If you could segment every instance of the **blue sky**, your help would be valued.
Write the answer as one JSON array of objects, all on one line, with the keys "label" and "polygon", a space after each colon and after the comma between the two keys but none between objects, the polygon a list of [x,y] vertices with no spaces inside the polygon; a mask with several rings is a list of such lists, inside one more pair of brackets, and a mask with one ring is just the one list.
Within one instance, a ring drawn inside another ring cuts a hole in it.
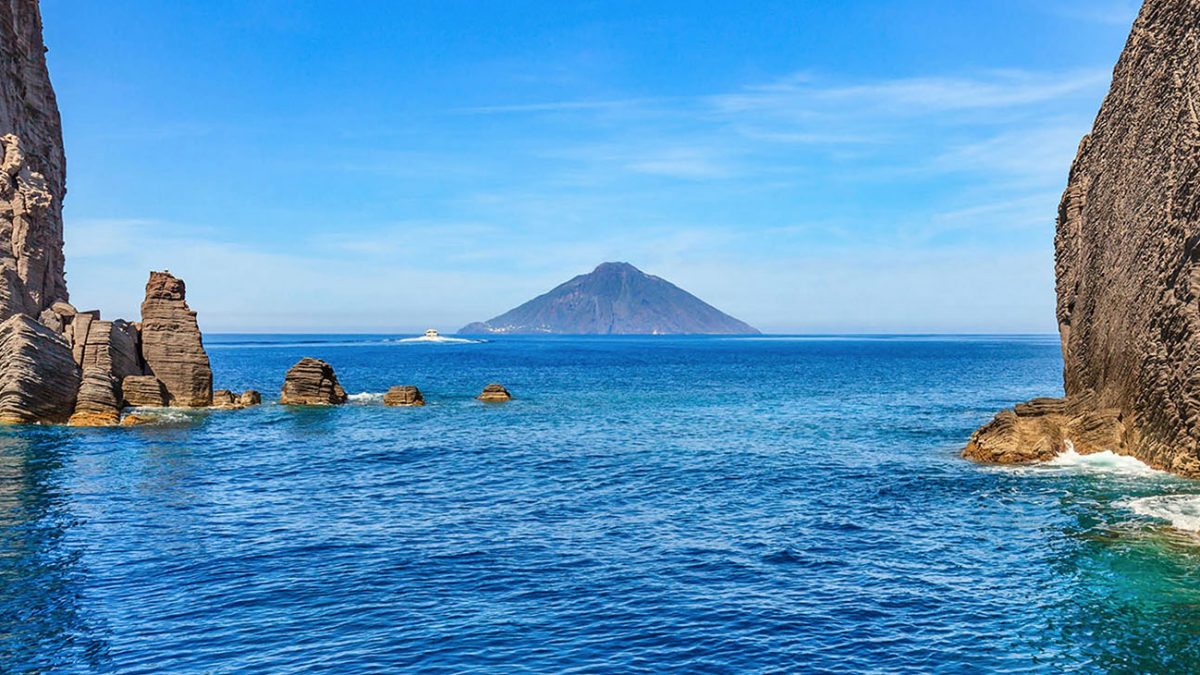
[{"label": "blue sky", "polygon": [[1130,0],[949,0],[598,2],[308,2],[212,0],[204,3],[42,0],[48,58],[63,117],[68,166],[66,217],[68,282],[75,305],[135,319],[147,270],[166,268],[185,278],[204,330],[320,332],[447,330],[494,316],[605,260],[626,260],[769,332],[1053,332],[1053,218],[1077,143],[1090,127],[1138,6]]}]

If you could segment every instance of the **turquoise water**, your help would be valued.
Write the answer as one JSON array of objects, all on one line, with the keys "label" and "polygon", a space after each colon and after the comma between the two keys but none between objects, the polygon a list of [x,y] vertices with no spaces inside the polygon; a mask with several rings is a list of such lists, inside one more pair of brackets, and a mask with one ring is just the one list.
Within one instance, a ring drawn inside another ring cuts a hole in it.
[{"label": "turquoise water", "polygon": [[[1057,337],[729,338],[507,338],[479,344],[408,344],[386,336],[215,336],[207,339],[218,386],[277,394],[286,368],[304,355],[328,359],[355,400],[343,408],[298,410],[268,404],[253,410],[182,414],[171,427],[97,430],[34,428],[0,430],[0,672],[874,672],[1179,672],[1200,664],[1200,537],[1186,530],[1199,486],[1118,458],[1097,456],[1026,468],[982,467],[956,456],[969,433],[1003,405],[1060,391]],[[385,409],[377,396],[393,384],[417,384],[430,404],[420,409]],[[504,382],[517,398],[505,405],[482,405],[471,398],[489,381]]]}]

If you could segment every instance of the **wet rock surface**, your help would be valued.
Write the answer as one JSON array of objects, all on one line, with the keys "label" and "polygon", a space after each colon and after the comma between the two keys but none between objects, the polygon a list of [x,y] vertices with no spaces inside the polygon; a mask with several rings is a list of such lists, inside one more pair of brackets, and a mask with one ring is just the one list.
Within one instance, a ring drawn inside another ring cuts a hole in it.
[{"label": "wet rock surface", "polygon": [[479,401],[488,402],[505,402],[512,399],[510,392],[502,385],[498,383],[492,383],[485,386],[481,394],[477,397]]},{"label": "wet rock surface", "polygon": [[324,361],[313,358],[303,358],[286,373],[285,380],[281,393],[280,403],[286,405],[337,405],[345,403],[349,398],[339,383],[332,367]]}]

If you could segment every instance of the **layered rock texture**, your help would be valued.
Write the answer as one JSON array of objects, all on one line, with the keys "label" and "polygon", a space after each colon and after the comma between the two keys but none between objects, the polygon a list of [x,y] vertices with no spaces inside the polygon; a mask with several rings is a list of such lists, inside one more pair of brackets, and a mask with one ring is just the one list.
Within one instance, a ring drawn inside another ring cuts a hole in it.
[{"label": "layered rock texture", "polygon": [[286,405],[338,405],[344,403],[349,399],[339,383],[332,367],[322,360],[307,357],[302,359],[287,371],[279,403]]},{"label": "layered rock texture", "polygon": [[[1067,439],[1080,451],[1100,448],[1131,455],[1155,467],[1200,478],[1200,74],[1200,4],[1195,0],[1146,0],[1115,70],[1112,85],[1089,135],[1081,142],[1059,210],[1056,239],[1057,314],[1064,360],[1065,400],[1060,404],[1032,403],[1032,407],[1004,413],[974,435],[966,455],[995,462],[1038,458]],[[1024,449],[1014,452],[1000,449],[1015,443]]]},{"label": "layered rock texture", "polygon": [[459,330],[459,334],[534,333],[583,334],[756,334],[756,329],[720,311],[665,280],[645,273],[628,263],[611,262],[601,264],[591,273],[578,276],[546,293],[488,321],[472,323]]},{"label": "layered rock texture", "polygon": [[424,406],[425,402],[422,394],[416,386],[408,385],[391,387],[385,395],[383,401],[385,406],[398,407],[405,407]]},{"label": "layered rock texture", "polygon": [[166,390],[169,405],[188,407],[204,407],[212,404],[212,373],[194,311],[187,306],[185,283],[168,272],[151,272],[141,310],[142,352],[148,371],[162,382]]},{"label": "layered rock texture", "polygon": [[23,314],[16,314],[0,324],[0,423],[65,422],[73,412],[80,383],[80,369],[73,358],[70,346],[61,335]]},{"label": "layered rock texture", "polygon": [[183,282],[167,273],[151,272],[141,325],[101,320],[99,312],[78,312],[69,304],[64,272],[62,206],[65,190],[65,167],[60,118],[47,69],[37,0],[0,1],[0,322],[0,417],[0,422],[69,422],[78,425],[110,425],[118,423],[125,404],[199,406],[211,404],[212,375],[194,316],[185,303]]},{"label": "layered rock texture", "polygon": [[502,385],[498,383],[492,383],[485,386],[480,394],[477,398],[481,401],[490,403],[505,402],[512,399],[510,392]]},{"label": "layered rock texture", "polygon": [[0,320],[21,313],[37,319],[55,303],[68,300],[64,273],[62,203],[65,192],[65,167],[60,118],[46,65],[39,10],[37,0],[11,0],[0,4],[0,151],[4,152],[0,164]]}]

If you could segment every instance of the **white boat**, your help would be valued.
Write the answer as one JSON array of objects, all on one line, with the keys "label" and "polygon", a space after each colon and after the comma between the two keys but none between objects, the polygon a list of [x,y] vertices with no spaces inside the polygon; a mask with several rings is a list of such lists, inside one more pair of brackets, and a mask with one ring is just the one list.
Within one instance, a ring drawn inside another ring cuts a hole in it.
[{"label": "white boat", "polygon": [[451,343],[460,344],[475,343],[480,341],[467,339],[447,337],[441,336],[437,330],[432,328],[425,331],[423,335],[418,337],[406,338],[398,341],[404,343]]}]

